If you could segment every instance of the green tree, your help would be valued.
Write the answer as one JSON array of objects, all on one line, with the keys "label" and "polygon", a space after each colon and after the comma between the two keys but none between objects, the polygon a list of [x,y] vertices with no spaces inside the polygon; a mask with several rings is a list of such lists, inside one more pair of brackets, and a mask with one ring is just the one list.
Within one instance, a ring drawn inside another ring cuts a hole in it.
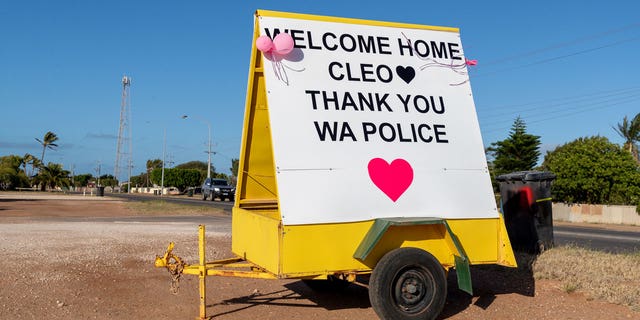
[{"label": "green tree", "polygon": [[[188,161],[190,162],[183,163],[176,166],[175,167],[175,168],[184,169],[195,169],[200,170],[206,172],[207,170],[207,163],[202,161]],[[212,172],[214,171],[213,169]]]},{"label": "green tree", "polygon": [[93,178],[92,174],[78,174],[80,175],[75,175],[74,180],[75,186],[78,187],[86,187],[88,184]]},{"label": "green tree", "polygon": [[164,162],[160,159],[150,159],[146,161],[146,177],[145,175],[146,181],[145,186],[151,186],[150,175],[153,170],[159,168],[157,169],[162,168]]},{"label": "green tree", "polygon": [[59,146],[55,143],[58,139],[58,138],[56,134],[50,131],[48,131],[44,136],[42,140],[35,138],[43,147],[42,156],[41,154],[40,162],[44,164],[44,157],[46,149],[56,150],[54,149],[58,147]]},{"label": "green tree", "polygon": [[10,190],[16,188],[19,183],[18,178],[18,174],[14,168],[7,166],[0,165],[0,190]]},{"label": "green tree", "polygon": [[0,189],[5,190],[13,189],[21,187],[26,187],[30,184],[27,177],[20,168],[25,160],[21,157],[16,155],[9,155],[7,156],[0,157]]},{"label": "green tree", "polygon": [[104,174],[99,177],[101,187],[102,186],[107,186],[114,187],[118,185],[118,181],[113,175],[109,174]]},{"label": "green tree", "polygon": [[[38,159],[34,157],[34,156],[28,153],[27,153],[23,156],[23,160],[24,172],[27,177],[30,177],[35,169],[35,166],[40,164],[36,160]],[[30,172],[27,172],[27,167],[29,164],[31,168]]]},{"label": "green tree", "polygon": [[639,159],[638,148],[637,144],[640,142],[640,113],[638,113],[630,122],[626,116],[624,117],[622,122],[617,124],[617,127],[612,127],[621,137],[625,139],[623,146],[633,157],[638,163]]},{"label": "green tree", "polygon": [[231,159],[231,166],[230,171],[231,171],[233,176],[236,177],[238,176],[239,160],[240,159],[235,158],[233,159]]},{"label": "green tree", "polygon": [[637,205],[640,201],[640,169],[629,153],[604,137],[596,136],[587,138],[581,138],[560,146],[546,154],[543,164],[543,169],[551,171],[557,176],[552,188],[554,199],[565,202],[599,204],[618,204]]},{"label": "green tree", "polygon": [[145,173],[141,173],[140,175],[134,176],[131,177],[131,182],[132,186],[137,187],[143,187],[148,185],[146,185],[147,181],[147,174]]},{"label": "green tree", "polygon": [[[229,182],[231,180],[229,176],[227,174],[221,173],[212,173],[212,178],[217,178],[227,180]],[[204,181],[204,178],[206,178],[206,175],[204,175],[202,180]]]},{"label": "green tree", "polygon": [[239,159],[235,158],[233,159],[231,159],[231,166],[230,170],[232,173],[231,177],[228,179],[231,185],[237,185],[238,173],[239,163]]},{"label": "green tree", "polygon": [[[202,161],[190,161],[185,163],[175,166],[175,168],[184,169],[195,169],[201,172],[202,172],[203,176],[202,179],[206,178],[207,172],[207,163]],[[216,173],[216,169],[212,164],[211,166],[211,173],[212,177],[219,177],[220,173]]]},{"label": "green tree", "polygon": [[[176,187],[181,190],[185,190],[187,187],[191,187],[199,185],[202,183],[203,177],[202,173],[196,169],[187,169],[173,168],[169,169],[165,168],[164,175],[164,186],[167,187],[171,186]],[[152,182],[156,185],[161,185],[162,177],[162,170],[155,168],[151,173],[150,177]]]},{"label": "green tree", "polygon": [[163,161],[160,159],[150,159],[146,161],[146,164],[147,172],[151,172],[153,169],[162,167]]},{"label": "green tree", "polygon": [[494,142],[487,150],[488,154],[493,157],[492,165],[495,170],[491,173],[495,176],[516,171],[532,170],[536,166],[540,153],[539,149],[540,143],[540,137],[526,133],[526,123],[518,116],[512,126],[509,137],[505,140]]},{"label": "green tree", "polygon": [[69,176],[70,172],[66,170],[64,170],[61,164],[53,163],[49,162],[46,166],[42,166],[38,174],[35,178],[35,182],[41,185],[41,190],[45,191],[47,187],[51,189],[58,187],[68,187],[71,185]]},{"label": "green tree", "polygon": [[36,171],[40,169],[43,165],[43,164],[40,160],[40,159],[33,157],[35,158],[31,159],[31,169],[29,173],[30,173],[29,177],[34,177]]}]

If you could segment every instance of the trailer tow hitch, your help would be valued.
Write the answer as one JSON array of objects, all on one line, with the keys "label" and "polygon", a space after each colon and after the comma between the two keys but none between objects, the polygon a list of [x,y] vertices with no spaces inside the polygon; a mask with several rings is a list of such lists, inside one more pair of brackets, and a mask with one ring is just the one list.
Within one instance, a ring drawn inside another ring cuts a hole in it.
[{"label": "trailer tow hitch", "polygon": [[155,267],[160,268],[166,268],[170,274],[171,278],[170,291],[173,294],[177,294],[179,289],[179,282],[183,272],[185,264],[181,258],[173,253],[174,243],[170,242],[168,246],[166,251],[163,256],[156,256],[155,263]]}]

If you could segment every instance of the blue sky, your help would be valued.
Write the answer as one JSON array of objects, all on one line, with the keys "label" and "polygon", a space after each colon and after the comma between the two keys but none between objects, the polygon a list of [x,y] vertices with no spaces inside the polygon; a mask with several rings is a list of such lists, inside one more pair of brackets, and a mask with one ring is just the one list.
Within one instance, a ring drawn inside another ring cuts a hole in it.
[{"label": "blue sky", "polygon": [[635,1],[486,1],[335,1],[113,1],[3,1],[0,6],[0,155],[32,153],[39,156],[42,149],[36,140],[51,130],[59,136],[59,149],[46,152],[45,162],[64,163],[65,169],[94,174],[99,162],[103,173],[114,173],[123,74],[131,77],[131,119],[134,175],[144,171],[146,159],[162,158],[163,134],[165,130],[167,162],[178,164],[194,160],[206,161],[207,121],[212,125],[213,163],[219,172],[229,173],[231,158],[238,158],[239,154],[255,9],[261,9],[399,22],[459,27],[466,56],[479,61],[469,72],[485,146],[505,138],[515,117],[519,115],[526,121],[530,133],[541,136],[543,151],[584,136],[601,135],[620,145],[623,141],[611,128],[625,116],[632,117],[640,111],[640,84],[636,59],[640,48],[639,2]]}]

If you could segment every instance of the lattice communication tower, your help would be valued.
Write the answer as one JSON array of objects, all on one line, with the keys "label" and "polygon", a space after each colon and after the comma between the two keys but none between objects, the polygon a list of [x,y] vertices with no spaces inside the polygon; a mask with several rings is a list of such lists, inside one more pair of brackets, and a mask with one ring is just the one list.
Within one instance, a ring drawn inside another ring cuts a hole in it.
[{"label": "lattice communication tower", "polygon": [[[132,163],[132,151],[131,128],[130,122],[131,116],[131,101],[130,92],[131,78],[125,75],[122,79],[122,94],[120,114],[120,119],[117,143],[116,158],[114,169],[114,176],[119,182],[120,186],[130,183]],[[120,176],[126,173],[124,169],[128,169],[128,175],[126,181]],[[131,185],[129,185],[129,193],[131,190]]]}]

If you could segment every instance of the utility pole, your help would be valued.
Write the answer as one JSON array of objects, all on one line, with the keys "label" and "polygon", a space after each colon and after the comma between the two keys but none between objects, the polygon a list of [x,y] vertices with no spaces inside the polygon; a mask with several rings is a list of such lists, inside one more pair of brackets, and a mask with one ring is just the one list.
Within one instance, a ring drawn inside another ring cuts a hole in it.
[{"label": "utility pole", "polygon": [[128,193],[132,193],[131,175],[133,166],[131,157],[130,159],[129,157],[128,166],[128,187],[127,189]]},{"label": "utility pole", "polygon": [[96,171],[97,171],[97,186],[100,186],[100,182],[101,168],[101,163],[98,159]]},{"label": "utility pole", "polygon": [[75,187],[75,183],[74,178],[75,180],[75,174],[74,172],[75,168],[75,164],[72,164],[71,167],[71,181],[72,189],[74,192],[76,188]]}]

